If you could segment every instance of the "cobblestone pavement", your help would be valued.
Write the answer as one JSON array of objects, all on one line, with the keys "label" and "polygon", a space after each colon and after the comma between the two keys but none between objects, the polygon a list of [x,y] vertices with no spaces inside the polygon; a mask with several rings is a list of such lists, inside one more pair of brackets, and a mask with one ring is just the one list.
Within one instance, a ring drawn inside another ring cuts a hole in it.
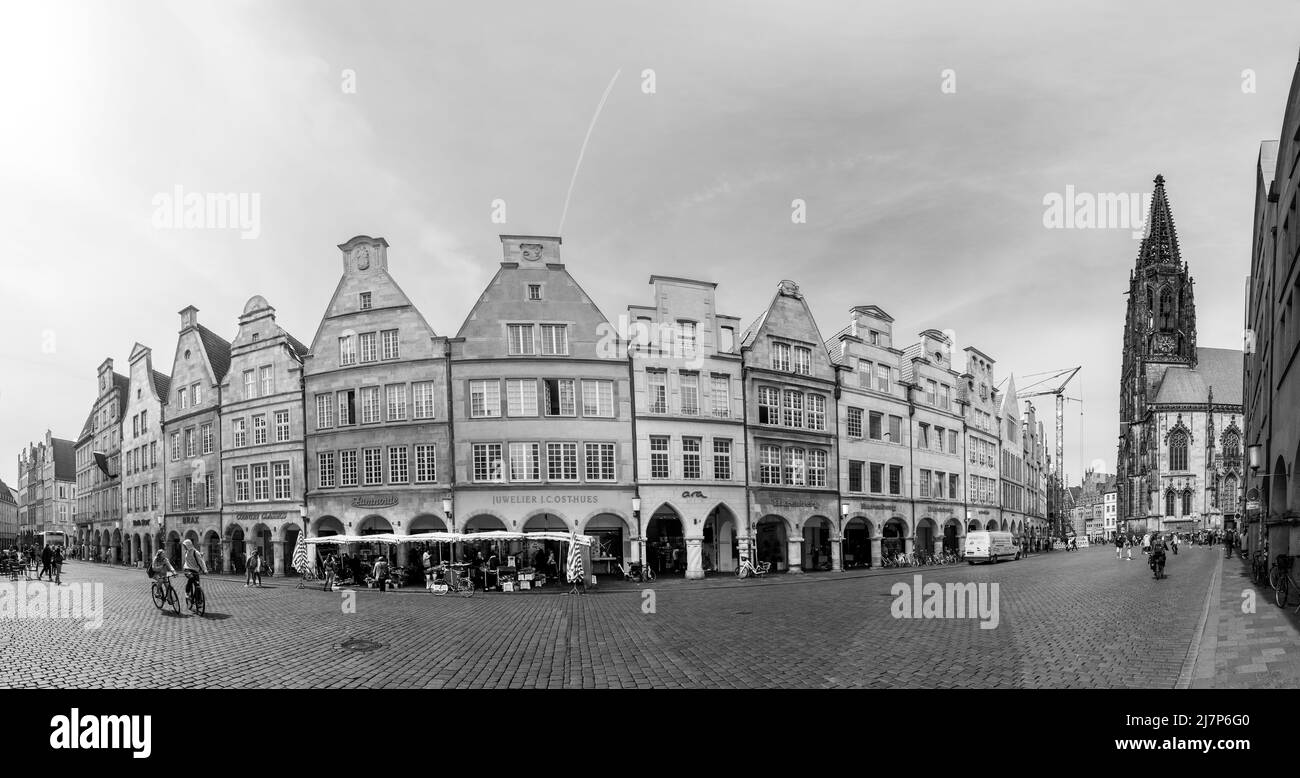
[{"label": "cobblestone pavement", "polygon": [[1294,614],[1300,598],[1293,590],[1290,607],[1284,609],[1276,607],[1273,590],[1267,585],[1257,586],[1251,581],[1249,564],[1238,557],[1226,560],[1220,550],[1216,567],[1216,576],[1205,631],[1199,644],[1191,688],[1300,688],[1300,622]]},{"label": "cobblestone pavement", "polygon": [[[245,588],[237,578],[207,578],[208,617],[159,612],[151,604],[143,571],[72,562],[65,566],[64,584],[104,583],[104,623],[96,630],[69,619],[0,620],[0,686],[33,687],[366,687],[667,688],[832,687],[1176,687],[1190,681],[1213,577],[1223,554],[1193,547],[1172,558],[1167,580],[1154,581],[1140,554],[1134,561],[1116,560],[1112,549],[1093,548],[997,564],[777,577],[762,581],[657,582],[644,588],[625,583],[581,596],[563,596],[564,586],[523,593],[436,597],[420,589],[328,593],[272,578],[264,589]],[[998,583],[998,627],[981,630],[979,619],[898,619],[891,617],[892,586],[920,574],[926,583]],[[353,639],[380,644],[360,653],[341,646]],[[649,604],[640,588],[654,589],[654,613],[642,612]],[[355,613],[343,613],[347,598],[355,601]]]}]

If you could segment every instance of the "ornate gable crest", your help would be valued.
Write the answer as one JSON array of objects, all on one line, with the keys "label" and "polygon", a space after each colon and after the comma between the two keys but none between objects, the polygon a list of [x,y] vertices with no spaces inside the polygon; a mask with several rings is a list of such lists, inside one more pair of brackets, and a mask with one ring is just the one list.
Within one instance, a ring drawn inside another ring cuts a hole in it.
[{"label": "ornate gable crest", "polygon": [[1180,431],[1186,435],[1189,446],[1194,442],[1194,437],[1190,429],[1183,423],[1182,414],[1178,414],[1175,424],[1164,434],[1163,442],[1167,444],[1171,436]]}]

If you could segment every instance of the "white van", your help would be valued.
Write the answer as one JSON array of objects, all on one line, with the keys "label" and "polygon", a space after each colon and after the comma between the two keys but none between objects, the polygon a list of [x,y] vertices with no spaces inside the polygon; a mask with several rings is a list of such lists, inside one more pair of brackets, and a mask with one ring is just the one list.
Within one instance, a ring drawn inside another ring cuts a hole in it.
[{"label": "white van", "polygon": [[965,558],[971,565],[980,560],[995,563],[1000,559],[1019,559],[1020,550],[1014,543],[1011,533],[994,531],[975,531],[967,533],[964,550]]}]

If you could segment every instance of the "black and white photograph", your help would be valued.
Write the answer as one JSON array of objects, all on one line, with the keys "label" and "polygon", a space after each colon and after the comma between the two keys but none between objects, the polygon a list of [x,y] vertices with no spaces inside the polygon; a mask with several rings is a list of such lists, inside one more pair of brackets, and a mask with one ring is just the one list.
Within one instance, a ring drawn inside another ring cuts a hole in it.
[{"label": "black and white photograph", "polygon": [[[600,740],[604,710],[642,706],[646,690],[705,691],[755,714],[790,692],[813,693],[799,707],[881,712],[891,693],[938,690],[928,706],[972,706],[997,689],[986,720],[951,719],[954,730],[1099,754],[1261,752],[1270,691],[1300,687],[1300,215],[1300,5],[1293,0],[1005,0],[461,3],[408,0],[6,0],[0,8],[0,214],[6,235],[0,301],[0,687],[57,713],[29,713],[39,753],[110,749],[158,762],[164,701],[128,692],[200,691],[242,718],[246,691],[283,692],[256,707],[296,723],[259,747],[288,755],[291,730],[313,760],[331,720],[417,735],[430,702],[481,689],[506,693],[462,715],[523,738],[578,721],[568,738]],[[873,726],[862,746],[889,749]]]}]

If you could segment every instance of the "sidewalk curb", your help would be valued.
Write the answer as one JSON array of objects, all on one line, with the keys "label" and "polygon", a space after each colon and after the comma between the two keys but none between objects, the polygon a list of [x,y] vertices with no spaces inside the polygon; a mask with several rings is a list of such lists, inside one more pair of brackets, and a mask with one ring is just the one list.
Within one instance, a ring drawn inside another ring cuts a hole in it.
[{"label": "sidewalk curb", "polygon": [[1218,617],[1216,608],[1214,618],[1214,629],[1206,630],[1207,625],[1210,620],[1212,610],[1220,599],[1223,563],[1223,558],[1218,556],[1205,599],[1202,613],[1195,635],[1188,648],[1175,689],[1189,689],[1195,677],[1195,669],[1200,660],[1203,647],[1212,668],[1217,648],[1217,629]]}]

